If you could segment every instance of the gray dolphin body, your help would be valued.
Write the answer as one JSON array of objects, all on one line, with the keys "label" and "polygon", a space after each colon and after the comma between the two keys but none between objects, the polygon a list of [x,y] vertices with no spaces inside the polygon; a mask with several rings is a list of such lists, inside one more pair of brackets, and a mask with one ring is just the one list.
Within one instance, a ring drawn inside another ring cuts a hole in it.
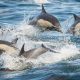
[{"label": "gray dolphin body", "polygon": [[32,22],[31,20],[29,24],[37,26],[41,28],[44,28],[46,30],[52,30],[60,32],[63,32],[61,30],[61,26],[57,18],[47,13],[44,8],[43,3],[42,6],[42,12],[39,14],[41,15],[39,15],[35,18],[33,18]]},{"label": "gray dolphin body", "polygon": [[[57,53],[56,51],[52,50],[44,46],[42,43],[42,47],[36,48],[35,49],[31,49],[32,50],[24,51],[24,43],[20,51],[19,56],[24,56],[26,59],[35,59],[38,58],[40,55],[44,54],[45,52],[49,51]],[[16,51],[16,48],[14,46],[12,46],[12,44],[10,42],[7,42],[7,41],[0,41],[1,44],[7,45],[8,49],[13,49],[14,51]],[[12,70],[8,68],[1,68],[0,71],[15,71],[14,69]],[[6,49],[2,49],[2,50],[0,50],[1,52],[5,52],[6,51]],[[8,52],[10,52],[9,50]],[[1,48],[0,48],[1,49]]]},{"label": "gray dolphin body", "polygon": [[46,52],[49,51],[57,53],[57,52],[46,47],[42,44],[42,46],[38,48],[32,49],[28,51],[24,51],[24,45],[22,46],[19,56],[21,56],[21,55],[28,59],[32,59],[31,58],[35,59]]},{"label": "gray dolphin body", "polygon": [[74,22],[70,28],[71,29],[68,29],[67,33],[70,33],[74,35],[80,35],[80,17],[74,14],[73,13],[74,18]]},{"label": "gray dolphin body", "polygon": [[[26,51],[24,49],[24,43],[20,51],[19,56],[23,56],[28,59],[31,58],[36,58],[41,55],[48,51],[50,51],[56,53],[57,53],[57,52],[49,48],[48,48],[42,44],[42,46],[38,48],[36,48]],[[11,42],[0,40],[0,53],[1,55],[4,51],[5,52],[9,54],[15,53],[18,49],[19,48],[17,48],[12,44],[15,43],[15,40],[18,41],[16,39],[13,41]]]},{"label": "gray dolphin body", "polygon": [[14,53],[17,49],[14,45],[15,45],[18,39],[17,38],[15,39],[11,42],[5,41],[4,40],[0,40],[0,54],[2,54],[4,52],[10,53]]}]

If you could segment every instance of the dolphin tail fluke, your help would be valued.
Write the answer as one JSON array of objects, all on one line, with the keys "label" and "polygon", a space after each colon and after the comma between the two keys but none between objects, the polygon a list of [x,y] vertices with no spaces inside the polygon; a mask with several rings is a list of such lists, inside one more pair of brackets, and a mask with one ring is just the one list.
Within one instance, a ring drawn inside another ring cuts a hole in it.
[{"label": "dolphin tail fluke", "polygon": [[41,45],[44,49],[45,48],[51,52],[58,53],[60,53],[56,51],[47,47],[43,44]]},{"label": "dolphin tail fluke", "polygon": [[24,47],[25,44],[23,44],[21,49],[19,55],[20,56],[25,52]]},{"label": "dolphin tail fluke", "polygon": [[45,13],[46,13],[45,9],[44,8],[43,3],[42,6],[42,12]]},{"label": "dolphin tail fluke", "polygon": [[11,43],[12,44],[16,44],[18,40],[18,38],[14,39],[13,39]]},{"label": "dolphin tail fluke", "polygon": [[75,14],[73,14],[75,20],[80,20],[80,17]]}]

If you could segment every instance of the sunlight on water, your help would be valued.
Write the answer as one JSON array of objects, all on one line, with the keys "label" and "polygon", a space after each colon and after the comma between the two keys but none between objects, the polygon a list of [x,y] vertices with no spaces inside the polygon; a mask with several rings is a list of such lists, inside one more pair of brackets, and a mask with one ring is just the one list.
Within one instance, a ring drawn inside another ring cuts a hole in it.
[{"label": "sunlight on water", "polygon": [[[80,46],[78,47],[79,44],[75,44],[78,38],[79,41],[79,38],[74,37],[75,41],[74,42],[73,37],[71,41],[72,34],[66,34],[67,29],[74,23],[74,19],[72,13],[79,14],[79,9],[80,3],[76,1],[79,1],[77,0],[55,0],[22,0],[18,1],[10,0],[2,0],[4,1],[0,1],[0,27],[1,25],[0,32],[0,38],[1,40],[5,40],[11,42],[13,39],[18,38],[18,41],[16,45],[14,45],[18,48],[15,53],[8,54],[7,52],[6,52],[1,55],[0,56],[0,69],[4,69],[17,70],[13,72],[6,73],[6,71],[2,71],[0,74],[0,79],[5,80],[3,79],[8,79],[10,78],[14,80],[17,79],[21,79],[26,80],[24,79],[31,80],[44,80],[43,78],[50,75],[54,75],[60,73],[60,75],[69,75],[72,79],[69,80],[73,80],[72,75],[77,75],[78,77],[80,70],[80,50]],[[46,11],[56,17],[60,22],[62,27],[63,33],[59,33],[55,31],[50,31],[40,32],[42,31],[38,28],[34,26],[28,24],[29,20],[38,15],[41,13],[41,4],[44,4]],[[47,47],[51,49],[56,51],[58,53],[51,52],[49,51],[41,55],[36,59],[28,59],[22,56],[18,56],[18,55],[20,52],[21,48],[24,43],[25,43],[25,51],[31,50],[35,48],[41,47],[41,44],[43,44]],[[75,80],[77,79],[75,76],[76,79],[73,79]],[[56,65],[56,69],[55,67]],[[24,70],[25,68],[25,72]],[[23,71],[20,71],[21,70]],[[31,71],[28,71],[29,70]]]}]

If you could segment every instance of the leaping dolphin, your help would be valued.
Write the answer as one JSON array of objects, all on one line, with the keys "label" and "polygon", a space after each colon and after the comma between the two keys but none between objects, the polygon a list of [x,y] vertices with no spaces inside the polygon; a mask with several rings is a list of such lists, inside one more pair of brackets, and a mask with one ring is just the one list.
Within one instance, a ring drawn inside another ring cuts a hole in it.
[{"label": "leaping dolphin", "polygon": [[39,14],[41,15],[39,15],[35,18],[32,19],[29,23],[30,25],[34,25],[40,28],[42,28],[46,30],[52,30],[60,32],[62,32],[60,23],[59,22],[57,18],[51,15],[45,11],[43,4],[42,5],[42,12]]},{"label": "leaping dolphin", "polygon": [[74,22],[70,28],[71,29],[68,29],[67,33],[70,33],[74,35],[80,35],[80,17],[75,14],[73,14],[74,18]]},{"label": "leaping dolphin", "polygon": [[26,51],[24,49],[24,43],[19,54],[19,56],[23,56],[28,59],[32,59],[31,58],[35,59],[46,52],[49,51],[56,53],[57,53],[57,52],[46,47],[42,44],[42,46],[38,48],[30,49],[32,50]]}]

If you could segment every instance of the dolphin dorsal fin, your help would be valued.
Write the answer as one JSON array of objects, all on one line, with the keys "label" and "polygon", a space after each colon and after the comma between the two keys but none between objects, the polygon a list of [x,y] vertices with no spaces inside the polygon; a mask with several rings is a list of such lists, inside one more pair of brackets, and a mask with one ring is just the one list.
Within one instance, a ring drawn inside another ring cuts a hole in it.
[{"label": "dolphin dorsal fin", "polygon": [[80,20],[80,17],[75,14],[73,14],[75,20]]},{"label": "dolphin dorsal fin", "polygon": [[51,52],[58,53],[60,53],[56,51],[47,47],[43,44],[41,46],[46,49],[47,49],[47,52],[49,50]]},{"label": "dolphin dorsal fin", "polygon": [[46,48],[44,44],[41,44],[41,47]]},{"label": "dolphin dorsal fin", "polygon": [[44,8],[43,3],[42,5],[42,13],[46,13],[45,9]]},{"label": "dolphin dorsal fin", "polygon": [[19,56],[20,56],[25,52],[24,47],[25,44],[23,44],[20,51]]}]

